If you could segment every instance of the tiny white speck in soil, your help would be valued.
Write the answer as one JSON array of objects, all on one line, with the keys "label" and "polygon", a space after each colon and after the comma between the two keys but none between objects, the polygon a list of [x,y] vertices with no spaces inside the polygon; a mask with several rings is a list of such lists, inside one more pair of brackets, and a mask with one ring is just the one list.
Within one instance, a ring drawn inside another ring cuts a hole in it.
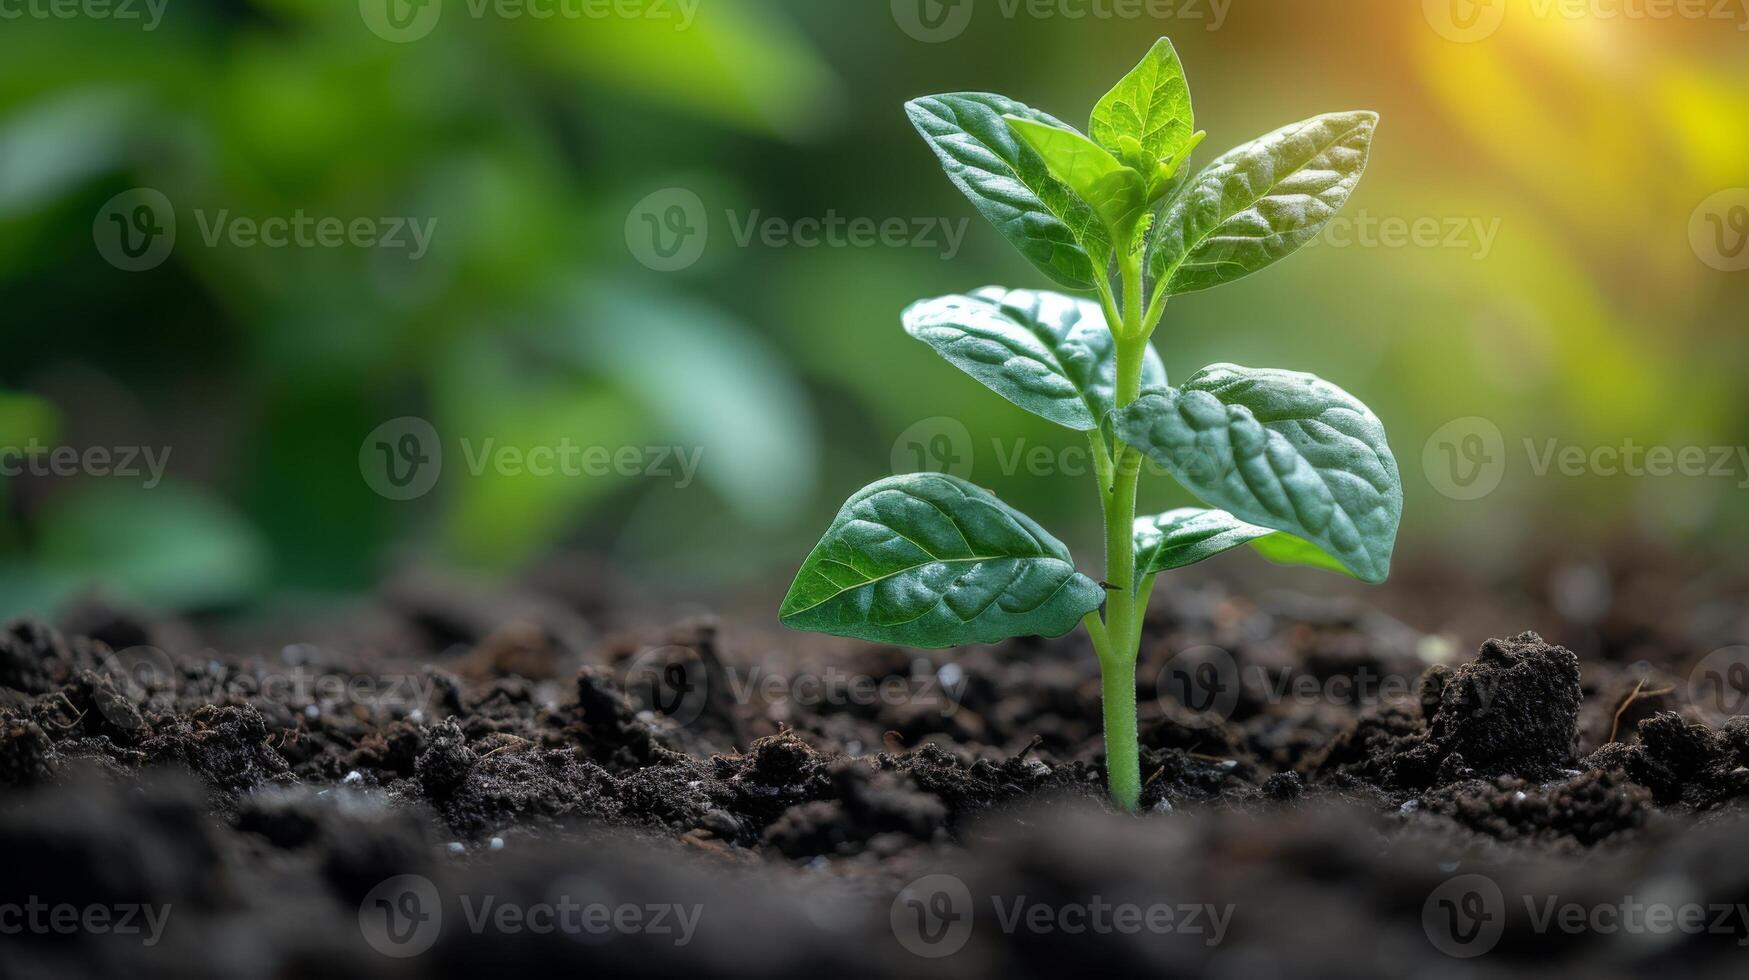
[{"label": "tiny white speck in soil", "polygon": [[505,842],[501,837],[492,837],[488,843],[489,849],[494,851],[503,850]]},{"label": "tiny white speck in soil", "polygon": [[362,782],[363,776],[358,770],[353,770],[348,772],[341,782],[344,784],[350,785]]},{"label": "tiny white speck in soil", "polygon": [[463,844],[459,842],[453,841],[446,845],[448,852],[452,854],[461,854],[465,852],[465,848]]},{"label": "tiny white speck in soil", "polygon": [[1451,873],[1456,871],[1460,866],[1459,862],[1441,862],[1438,867],[1442,873]]},{"label": "tiny white speck in soil", "polygon": [[320,717],[320,708],[316,705],[312,704],[305,706],[304,713],[307,718],[314,719]]},{"label": "tiny white speck in soil", "polygon": [[1405,814],[1417,812],[1420,807],[1420,801],[1416,799],[1412,799],[1403,803],[1399,808],[1400,812]]}]

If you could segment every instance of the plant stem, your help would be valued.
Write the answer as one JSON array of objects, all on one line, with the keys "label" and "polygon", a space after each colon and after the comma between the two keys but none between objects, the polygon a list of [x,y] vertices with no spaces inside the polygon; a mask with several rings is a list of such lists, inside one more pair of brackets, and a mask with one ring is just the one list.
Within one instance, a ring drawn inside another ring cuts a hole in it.
[{"label": "plant stem", "polygon": [[[1133,811],[1138,805],[1141,792],[1136,704],[1135,676],[1142,615],[1147,597],[1137,588],[1133,536],[1141,454],[1118,441],[1112,447],[1112,470],[1102,473],[1101,497],[1105,519],[1107,596],[1104,621],[1098,633],[1088,624],[1101,662],[1104,731],[1109,790],[1116,803]],[[1148,339],[1143,323],[1142,280],[1139,260],[1127,256],[1120,261],[1124,303],[1120,318],[1107,315],[1116,343],[1117,378],[1115,403],[1119,409],[1137,398]]]}]

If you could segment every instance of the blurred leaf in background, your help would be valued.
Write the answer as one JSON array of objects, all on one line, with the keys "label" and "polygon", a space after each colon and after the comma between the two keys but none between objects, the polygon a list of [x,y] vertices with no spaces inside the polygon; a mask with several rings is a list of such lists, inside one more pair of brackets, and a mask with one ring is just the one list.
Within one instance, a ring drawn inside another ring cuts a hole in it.
[{"label": "blurred leaf in background", "polygon": [[[1179,378],[1214,360],[1301,368],[1342,383],[1389,421],[1408,496],[1400,555],[1508,565],[1539,540],[1577,551],[1634,534],[1729,557],[1731,536],[1749,529],[1738,478],[1663,479],[1532,473],[1524,444],[1745,446],[1746,275],[1697,258],[1687,232],[1702,200],[1749,183],[1749,44],[1735,22],[1541,15],[1532,0],[1510,0],[1501,29],[1483,40],[1453,41],[1413,2],[1235,5],[1216,22],[1187,4],[1168,17],[1067,18],[978,3],[960,31],[933,44],[908,32],[889,5],[766,0],[615,7],[629,18],[503,18],[494,6],[448,3],[427,36],[399,44],[373,33],[357,4],[309,0],[211,0],[171,5],[155,31],[113,20],[6,20],[0,45],[0,444],[172,447],[170,477],[156,489],[100,478],[0,477],[0,612],[50,608],[92,585],[172,608],[246,609],[273,595],[357,591],[409,561],[500,574],[567,547],[603,552],[626,574],[686,590],[781,579],[849,488],[917,464],[900,443],[919,426],[965,434],[953,463],[1081,549],[1093,540],[1079,443],[978,392],[899,330],[898,313],[914,299],[989,286],[1048,286],[944,180],[902,114],[904,100],[935,91],[1001,90],[1044,111],[1073,117],[1161,34],[1170,35],[1196,90],[1209,147],[1232,145],[1329,106],[1378,109],[1383,118],[1368,177],[1329,236],[1237,289],[1175,298],[1156,340],[1169,371]],[[681,447],[703,452],[695,481],[618,475],[559,478],[469,464],[466,446]],[[402,416],[426,420],[443,444],[443,472],[429,492],[406,502],[373,493],[359,460],[367,433]],[[94,248],[94,225],[115,195],[144,186],[171,201],[178,235],[167,261],[143,273],[116,269]],[[297,217],[418,223],[429,247],[268,247],[231,238],[234,222]],[[1456,500],[1421,463],[1434,435],[1467,416],[1488,420],[1508,454],[1497,492]],[[640,202],[686,200],[686,225],[707,232],[684,262],[651,261],[634,242]],[[814,242],[794,232],[827,219],[901,220],[910,231],[900,245]],[[1436,239],[1393,242],[1378,232],[1431,221]],[[1149,509],[1193,502],[1148,480]]]}]

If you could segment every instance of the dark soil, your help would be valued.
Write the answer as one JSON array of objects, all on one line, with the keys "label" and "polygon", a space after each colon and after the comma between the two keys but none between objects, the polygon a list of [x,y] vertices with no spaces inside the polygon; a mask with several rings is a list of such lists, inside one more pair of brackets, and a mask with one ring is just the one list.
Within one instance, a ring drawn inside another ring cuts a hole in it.
[{"label": "dark soil", "polygon": [[[1477,600],[1446,582],[1400,585],[1377,599],[1444,631],[1424,633],[1354,602],[1187,583],[1151,613],[1140,668],[1145,812],[1116,814],[1103,803],[1097,667],[1079,636],[928,654],[776,632],[758,615],[686,618],[672,626],[622,628],[607,597],[579,582],[538,581],[508,596],[403,584],[348,621],[304,625],[294,647],[89,603],[56,626],[21,620],[0,634],[0,977],[510,975],[521,969],[643,975],[1072,975],[1088,967],[1155,976],[1398,976],[1427,971],[1614,975],[1658,969],[1741,974],[1749,955],[1749,719],[1697,701],[1690,674],[1708,652],[1741,640],[1749,617],[1738,591],[1669,600],[1667,577],[1622,570],[1607,574],[1608,606],[1581,617],[1538,589],[1526,607],[1544,632],[1473,639],[1450,617]],[[469,919],[482,900],[518,911],[569,900],[617,909],[697,908],[686,942],[653,922],[601,932]],[[88,929],[8,928],[30,906],[168,906],[157,941]],[[1594,917],[1571,931],[1540,918],[1549,904],[1611,909],[1635,903],[1708,910],[1705,930],[1613,929]],[[442,908],[435,934],[405,942],[376,925],[417,879]],[[1075,931],[1062,909],[1166,908],[1170,927]],[[1495,933],[1454,927],[1441,898],[1481,879],[1498,891],[1455,901]],[[1217,698],[1174,698],[1188,677]],[[1005,924],[1001,908],[1049,910]]]}]

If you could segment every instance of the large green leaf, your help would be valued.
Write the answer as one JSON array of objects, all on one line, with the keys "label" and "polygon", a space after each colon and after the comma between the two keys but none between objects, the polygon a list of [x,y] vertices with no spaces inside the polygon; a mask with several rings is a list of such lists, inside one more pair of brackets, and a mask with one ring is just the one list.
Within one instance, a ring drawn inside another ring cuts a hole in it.
[{"label": "large green leaf", "polygon": [[1104,223],[1111,242],[1129,242],[1143,210],[1148,189],[1141,173],[1122,163],[1108,151],[1076,131],[1017,117],[1004,117],[1011,129],[1044,159],[1050,172],[1093,208]]},{"label": "large green leaf", "polygon": [[1100,99],[1091,116],[1090,135],[1113,154],[1123,155],[1126,139],[1134,140],[1151,160],[1181,163],[1194,145],[1195,123],[1189,87],[1180,60],[1171,42],[1162,36],[1139,64]]},{"label": "large green leaf", "polygon": [[[1359,579],[1378,583],[1387,577],[1402,509],[1401,479],[1380,421],[1360,402],[1336,386],[1308,374],[1221,364],[1199,371],[1180,388],[1151,389],[1115,414],[1115,428],[1120,438],[1166,468],[1198,497],[1246,522],[1301,537]],[[1295,561],[1294,549],[1282,547],[1264,553]]]},{"label": "large green leaf", "polygon": [[[1116,380],[1115,342],[1097,303],[1048,292],[985,287],[968,296],[956,295],[917,302],[905,311],[902,319],[907,333],[931,346],[944,358],[1019,407],[1071,429],[1088,432],[1097,428],[1114,407]],[[1150,345],[1143,361],[1142,386],[1165,386],[1166,372],[1157,354]]]},{"label": "large green leaf", "polygon": [[1066,129],[1064,124],[1050,116],[1002,96],[984,93],[951,93],[915,99],[905,105],[909,119],[933,149],[951,180],[989,221],[1030,260],[1057,283],[1076,289],[1091,289],[1112,251],[1098,215],[1053,175],[1040,155],[1012,132],[1003,116],[1012,116]]},{"label": "large green leaf", "polygon": [[1032,521],[981,488],[942,473],[890,477],[864,488],[848,500],[800,570],[781,607],[780,620],[792,628],[915,647],[939,648],[968,643],[990,643],[1020,635],[1061,636],[1104,601],[1101,586],[1076,571],[1067,548]]},{"label": "large green leaf", "polygon": [[1305,565],[1346,573],[1342,565],[1316,546],[1296,536],[1245,522],[1224,511],[1192,507],[1187,507],[1136,520],[1133,533],[1135,559],[1138,576],[1149,575],[1194,564],[1247,544],[1271,561],[1287,564]]},{"label": "large green leaf", "polygon": [[1231,150],[1188,181],[1170,196],[1150,253],[1150,272],[1161,287],[1174,294],[1211,288],[1253,273],[1291,254],[1313,238],[1348,199],[1366,166],[1378,117],[1368,110],[1323,115],[1292,125]]}]

